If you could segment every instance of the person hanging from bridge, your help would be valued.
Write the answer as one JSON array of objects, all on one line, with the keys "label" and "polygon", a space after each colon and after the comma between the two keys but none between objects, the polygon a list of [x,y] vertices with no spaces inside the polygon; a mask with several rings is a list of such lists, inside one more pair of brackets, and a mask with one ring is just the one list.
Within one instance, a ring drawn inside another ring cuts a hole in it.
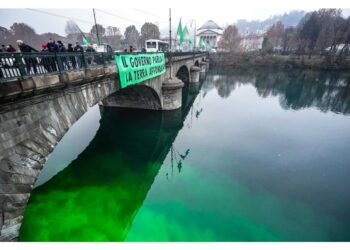
[{"label": "person hanging from bridge", "polygon": [[[37,65],[38,63],[37,58],[33,57],[25,57],[24,59],[27,71],[27,74],[30,74],[31,68],[33,68],[34,73],[37,73]],[[26,44],[21,40],[17,40],[18,47],[21,52],[24,53],[29,53],[38,52],[37,50],[30,46]]]}]

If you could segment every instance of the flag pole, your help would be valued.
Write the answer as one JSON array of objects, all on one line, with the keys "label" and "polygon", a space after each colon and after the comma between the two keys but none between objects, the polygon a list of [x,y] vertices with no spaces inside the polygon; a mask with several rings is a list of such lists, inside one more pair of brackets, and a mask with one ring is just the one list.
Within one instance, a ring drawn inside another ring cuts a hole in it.
[{"label": "flag pole", "polygon": [[170,71],[170,79],[172,79],[172,53],[171,48],[172,50],[172,43],[171,28],[171,8],[169,8],[169,39],[170,43],[169,48],[170,46],[170,53],[169,51],[170,55],[169,57],[170,65],[169,69]]},{"label": "flag pole", "polygon": [[93,8],[94,19],[95,23],[96,32],[98,43],[99,46],[100,44],[100,40],[99,36],[98,29],[96,21],[95,9]]}]

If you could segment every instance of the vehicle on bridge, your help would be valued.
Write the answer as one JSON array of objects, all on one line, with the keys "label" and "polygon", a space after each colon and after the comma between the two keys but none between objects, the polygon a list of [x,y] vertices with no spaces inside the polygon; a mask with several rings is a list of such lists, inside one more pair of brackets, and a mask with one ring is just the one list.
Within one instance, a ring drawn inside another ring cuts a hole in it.
[{"label": "vehicle on bridge", "polygon": [[150,39],[145,41],[145,46],[146,52],[164,52],[168,51],[169,47],[169,43],[161,40],[154,39]]}]

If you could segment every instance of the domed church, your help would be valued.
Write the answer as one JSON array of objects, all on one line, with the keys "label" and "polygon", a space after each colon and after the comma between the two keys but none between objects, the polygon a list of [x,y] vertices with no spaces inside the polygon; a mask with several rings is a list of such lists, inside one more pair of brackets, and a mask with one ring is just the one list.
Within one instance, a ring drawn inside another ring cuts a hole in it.
[{"label": "domed church", "polygon": [[203,41],[208,43],[211,47],[216,49],[217,48],[217,44],[221,37],[223,33],[223,29],[217,24],[214,21],[210,20],[206,22],[197,30],[197,38],[198,42],[200,37],[201,37]]}]

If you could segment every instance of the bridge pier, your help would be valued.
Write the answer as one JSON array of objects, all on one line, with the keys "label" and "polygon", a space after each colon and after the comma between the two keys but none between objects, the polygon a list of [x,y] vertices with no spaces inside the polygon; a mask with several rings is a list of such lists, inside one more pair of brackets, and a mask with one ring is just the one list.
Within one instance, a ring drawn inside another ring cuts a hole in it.
[{"label": "bridge pier", "polygon": [[207,63],[203,61],[200,63],[200,73],[206,73],[207,69],[206,67]]},{"label": "bridge pier", "polygon": [[192,66],[190,69],[190,83],[198,83],[200,80],[200,72],[201,68],[196,66]]},{"label": "bridge pier", "polygon": [[162,109],[165,110],[175,110],[180,108],[182,103],[182,89],[184,85],[182,81],[175,77],[171,77],[173,78],[166,78],[162,86]]}]

